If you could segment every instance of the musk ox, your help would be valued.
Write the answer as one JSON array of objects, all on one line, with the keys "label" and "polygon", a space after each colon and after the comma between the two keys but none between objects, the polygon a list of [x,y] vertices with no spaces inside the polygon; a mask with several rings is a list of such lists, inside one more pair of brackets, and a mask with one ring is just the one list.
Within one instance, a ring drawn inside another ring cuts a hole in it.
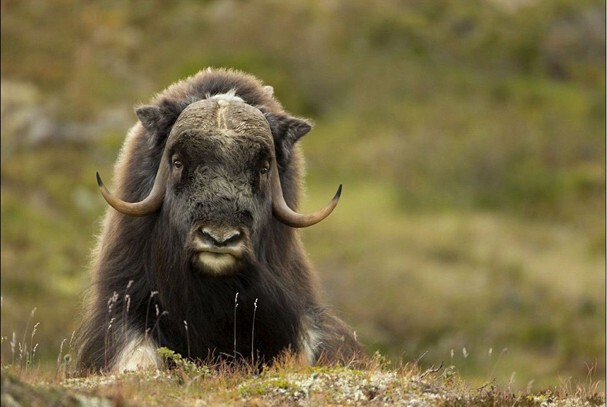
[{"label": "musk ox", "polygon": [[326,218],[336,206],[342,187],[327,206],[311,214],[297,213],[303,162],[297,141],[312,129],[308,121],[289,115],[274,97],[272,88],[250,75],[233,70],[207,69],[171,86],[156,96],[150,104],[138,107],[135,112],[139,120],[128,132],[115,167],[113,194],[107,190],[97,173],[97,179],[102,195],[112,208],[108,208],[93,258],[93,283],[79,335],[78,365],[81,372],[122,371],[161,365],[156,348],[166,347],[194,361],[252,361],[259,366],[271,363],[280,354],[290,350],[307,363],[345,363],[365,356],[352,331],[320,302],[316,280],[295,229],[312,225]]}]

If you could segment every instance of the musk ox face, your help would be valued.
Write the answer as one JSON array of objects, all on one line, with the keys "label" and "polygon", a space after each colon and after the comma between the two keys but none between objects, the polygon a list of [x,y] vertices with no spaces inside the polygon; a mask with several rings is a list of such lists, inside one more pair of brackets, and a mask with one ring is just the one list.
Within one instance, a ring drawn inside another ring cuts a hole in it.
[{"label": "musk ox face", "polygon": [[174,125],[167,140],[165,157],[170,161],[161,164],[170,167],[161,215],[170,219],[171,226],[185,243],[186,256],[195,270],[212,275],[231,275],[256,260],[255,255],[264,226],[271,220],[272,212],[271,185],[271,168],[275,160],[272,134],[267,121],[259,110],[237,99],[233,98],[204,100],[189,105],[181,114]]}]

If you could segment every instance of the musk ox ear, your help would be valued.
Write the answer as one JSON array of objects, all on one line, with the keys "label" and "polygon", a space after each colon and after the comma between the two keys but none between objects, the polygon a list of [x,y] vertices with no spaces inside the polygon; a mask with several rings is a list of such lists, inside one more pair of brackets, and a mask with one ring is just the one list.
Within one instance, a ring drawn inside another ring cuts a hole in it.
[{"label": "musk ox ear", "polygon": [[165,102],[159,105],[143,105],[136,108],[135,113],[143,126],[151,137],[151,140],[158,145],[162,144],[165,141],[172,126],[174,124],[183,108],[176,104],[175,104]]},{"label": "musk ox ear", "polygon": [[266,112],[265,116],[269,124],[273,137],[275,145],[277,160],[279,165],[284,166],[288,163],[290,154],[294,145],[297,141],[311,130],[312,124],[305,120],[278,113]]},{"label": "musk ox ear", "polygon": [[137,116],[142,124],[144,128],[150,132],[156,132],[158,123],[160,122],[162,113],[160,107],[153,105],[144,105],[136,108],[135,112]]}]

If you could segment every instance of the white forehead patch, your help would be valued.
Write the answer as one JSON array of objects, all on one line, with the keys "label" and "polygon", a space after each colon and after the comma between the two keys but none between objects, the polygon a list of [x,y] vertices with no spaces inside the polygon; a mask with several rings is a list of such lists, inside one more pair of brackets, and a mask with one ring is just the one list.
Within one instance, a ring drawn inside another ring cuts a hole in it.
[{"label": "white forehead patch", "polygon": [[235,89],[231,89],[231,90],[225,93],[217,94],[211,96],[207,96],[207,100],[213,100],[229,102],[240,102],[244,103],[243,99],[236,95],[236,91]]}]

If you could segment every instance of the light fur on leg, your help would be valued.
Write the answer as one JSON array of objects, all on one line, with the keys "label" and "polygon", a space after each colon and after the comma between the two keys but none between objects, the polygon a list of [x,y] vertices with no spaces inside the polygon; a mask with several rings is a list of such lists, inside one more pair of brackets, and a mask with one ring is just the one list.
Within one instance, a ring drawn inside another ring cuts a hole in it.
[{"label": "light fur on leg", "polygon": [[112,370],[117,373],[122,373],[130,371],[134,371],[148,369],[152,368],[157,369],[161,367],[162,363],[157,353],[157,347],[153,341],[144,337],[143,335],[136,333],[126,334],[129,339],[124,347],[117,357]]},{"label": "light fur on leg", "polygon": [[322,333],[315,325],[309,317],[304,317],[302,328],[302,333],[300,337],[300,360],[308,365],[314,365],[317,361],[319,345],[322,343]]}]

